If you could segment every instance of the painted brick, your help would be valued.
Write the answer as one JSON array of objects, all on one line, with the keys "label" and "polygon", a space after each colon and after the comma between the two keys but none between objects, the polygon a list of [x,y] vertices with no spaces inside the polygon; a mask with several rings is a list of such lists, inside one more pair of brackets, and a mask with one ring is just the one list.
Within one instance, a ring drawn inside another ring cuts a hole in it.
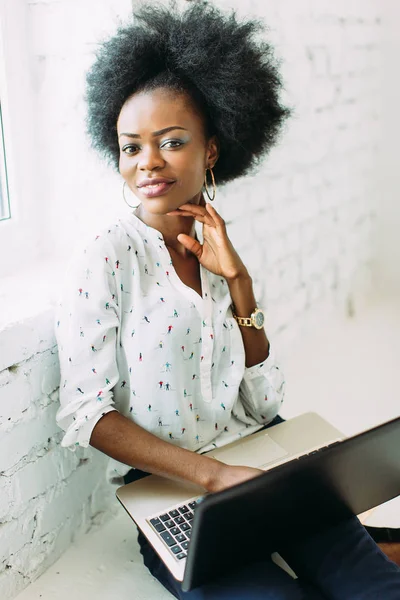
[{"label": "painted brick", "polygon": [[5,435],[0,435],[0,471],[6,471],[14,466],[31,452],[33,448],[41,445],[46,444],[48,438],[60,430],[55,421],[55,415],[58,407],[55,404],[45,408],[40,415],[33,419],[24,422],[15,427]]},{"label": "painted brick", "polygon": [[299,262],[298,258],[291,256],[280,263],[280,271],[281,287],[281,291],[284,296],[288,296],[292,294],[295,289],[300,285],[300,269]]},{"label": "painted brick", "polygon": [[29,579],[19,572],[14,569],[10,568],[0,573],[0,597],[6,599],[12,599],[30,583]]},{"label": "painted brick", "polygon": [[52,318],[53,310],[49,310],[31,317],[23,322],[13,323],[1,330],[0,331],[0,371],[11,366],[19,363],[29,358],[34,354],[48,349],[50,339],[52,347],[56,343],[54,338]]},{"label": "painted brick", "polygon": [[[30,388],[30,396],[33,402],[39,402],[42,398],[44,393],[50,394],[54,389],[58,388],[60,381],[59,370],[58,350],[56,346],[40,354],[33,355],[32,357],[23,363],[22,368],[23,372],[27,376]],[[45,375],[47,373],[52,373],[51,378],[52,378],[50,388],[44,383]]]},{"label": "painted brick", "polygon": [[[13,556],[10,562],[14,569],[21,570],[30,578],[35,579],[45,572],[62,554],[69,547],[72,542],[72,531],[81,525],[81,522],[76,522],[71,519],[67,519],[58,529],[42,537],[38,540],[32,541],[28,543],[19,551],[17,555]],[[82,513],[80,517],[82,520]]]},{"label": "painted brick", "polygon": [[33,519],[23,519],[19,520],[13,520],[7,523],[0,524],[0,564],[11,557],[11,555],[16,553],[32,536],[35,528],[35,523]]},{"label": "painted brick", "polygon": [[46,492],[50,488],[55,486],[60,481],[59,473],[60,457],[60,453],[59,449],[52,449],[47,454],[33,462],[29,463],[14,474],[12,478],[13,486],[13,495],[21,504],[25,504],[31,499]]},{"label": "painted brick", "polygon": [[267,268],[265,277],[266,279],[266,300],[268,303],[268,305],[276,301],[280,298],[282,294],[281,289],[281,273],[280,269],[279,264],[275,264],[272,268]]},{"label": "painted brick", "polygon": [[282,259],[287,256],[286,243],[286,236],[283,234],[271,234],[267,236],[264,247],[265,249],[264,254],[267,265],[273,265]]},{"label": "painted brick", "polygon": [[27,378],[16,373],[10,373],[7,382],[3,385],[0,384],[0,428],[9,426],[10,423],[21,419],[22,413],[28,409],[30,402],[29,383]]},{"label": "painted brick", "polygon": [[[84,466],[73,472],[67,483],[63,483],[54,493],[48,496],[48,500],[41,511],[38,514],[38,530],[43,533],[52,531],[60,527],[63,522],[75,513],[83,509],[87,502],[88,497],[99,484],[101,473],[98,464],[96,469],[89,469]],[[62,497],[62,502],[59,501]]]},{"label": "painted brick", "polygon": [[2,476],[0,478],[0,523],[8,521],[7,517],[9,516],[12,503],[11,486],[11,478]]}]

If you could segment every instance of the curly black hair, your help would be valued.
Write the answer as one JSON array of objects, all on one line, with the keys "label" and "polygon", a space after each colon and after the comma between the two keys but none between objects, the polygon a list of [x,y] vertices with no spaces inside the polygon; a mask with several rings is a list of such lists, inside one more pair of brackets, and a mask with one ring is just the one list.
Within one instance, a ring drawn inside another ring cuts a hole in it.
[{"label": "curly black hair", "polygon": [[178,10],[173,0],[169,5],[143,4],[133,15],[132,23],[120,25],[115,35],[101,43],[95,61],[86,76],[87,130],[92,142],[92,147],[98,151],[118,170],[119,150],[116,125],[122,105],[135,92],[152,90],[161,86],[188,95],[204,119],[206,137],[217,136],[220,148],[220,155],[213,172],[217,183],[222,184],[248,173],[271,148],[276,143],[285,119],[292,115],[292,109],[281,105],[278,92],[283,85],[278,69],[279,63],[274,57],[271,45],[264,41],[256,41],[254,34],[266,27],[258,20],[239,21],[234,10],[228,16],[207,3],[192,3],[183,11]]}]

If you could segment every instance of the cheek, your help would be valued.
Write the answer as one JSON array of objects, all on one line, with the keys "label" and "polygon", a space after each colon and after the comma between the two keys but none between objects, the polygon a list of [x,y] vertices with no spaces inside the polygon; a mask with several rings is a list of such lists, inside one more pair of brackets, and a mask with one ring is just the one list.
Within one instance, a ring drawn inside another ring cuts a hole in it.
[{"label": "cheek", "polygon": [[132,168],[132,161],[129,161],[127,156],[123,153],[121,153],[119,159],[119,170],[120,174],[124,177]]},{"label": "cheek", "polygon": [[180,172],[182,181],[184,181],[186,185],[198,187],[204,179],[205,170],[202,157],[198,152],[185,156],[180,156],[175,164],[176,167],[178,167]]}]

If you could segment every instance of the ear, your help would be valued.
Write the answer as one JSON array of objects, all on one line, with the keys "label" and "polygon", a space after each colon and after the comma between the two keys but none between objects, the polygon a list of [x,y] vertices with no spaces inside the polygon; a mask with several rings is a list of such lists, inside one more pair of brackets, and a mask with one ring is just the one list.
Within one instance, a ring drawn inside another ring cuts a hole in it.
[{"label": "ear", "polygon": [[207,148],[206,159],[206,168],[213,168],[219,157],[220,146],[216,134],[209,139]]}]

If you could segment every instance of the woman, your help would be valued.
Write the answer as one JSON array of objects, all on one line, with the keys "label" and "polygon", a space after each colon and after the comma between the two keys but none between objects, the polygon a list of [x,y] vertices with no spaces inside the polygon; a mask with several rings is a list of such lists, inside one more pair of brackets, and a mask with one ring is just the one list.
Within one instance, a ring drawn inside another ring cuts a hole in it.
[{"label": "woman", "polygon": [[[223,219],[211,204],[218,186],[249,172],[276,142],[282,124],[292,111],[280,105],[278,95],[281,82],[268,45],[254,40],[256,22],[239,23],[233,14],[228,17],[212,7],[196,4],[180,14],[174,7],[148,6],[137,12],[135,23],[120,28],[115,36],[103,44],[87,77],[88,127],[94,147],[110,159],[124,180],[124,194],[128,188],[140,200],[135,212],[102,232],[73,260],[56,317],[62,379],[58,423],[66,432],[61,445],[69,447],[92,445],[114,459],[110,465],[114,482],[128,482],[150,473],[195,482],[212,493],[261,474],[257,468],[227,466],[200,453],[281,421],[278,412],[284,397],[285,382],[263,328],[263,312],[257,305],[249,272],[229,240]],[[383,555],[356,517],[331,530],[290,547],[276,548],[300,577],[296,581],[269,560],[185,594],[140,533],[139,541],[146,566],[176,598],[341,598],[400,598],[400,570]]]}]

